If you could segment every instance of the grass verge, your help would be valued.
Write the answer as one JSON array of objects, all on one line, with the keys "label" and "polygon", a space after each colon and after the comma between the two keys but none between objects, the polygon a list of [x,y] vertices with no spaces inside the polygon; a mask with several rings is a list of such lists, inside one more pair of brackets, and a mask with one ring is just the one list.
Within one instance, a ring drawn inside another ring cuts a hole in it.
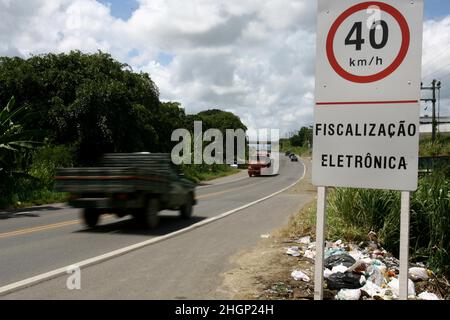
[{"label": "grass verge", "polygon": [[[334,241],[341,239],[347,242],[355,242],[366,241],[370,231],[375,232],[378,236],[378,240],[383,247],[398,257],[400,232],[400,193],[391,191],[341,188],[337,188],[330,191],[327,208],[327,227],[326,236],[328,240]],[[436,273],[441,275],[450,276],[450,180],[443,174],[436,173],[420,179],[418,190],[411,195],[410,235],[410,242],[411,262],[424,262]],[[316,203],[311,203],[298,214],[292,217],[288,226],[281,231],[283,236],[292,239],[307,235],[314,235],[315,231],[316,211]]]}]

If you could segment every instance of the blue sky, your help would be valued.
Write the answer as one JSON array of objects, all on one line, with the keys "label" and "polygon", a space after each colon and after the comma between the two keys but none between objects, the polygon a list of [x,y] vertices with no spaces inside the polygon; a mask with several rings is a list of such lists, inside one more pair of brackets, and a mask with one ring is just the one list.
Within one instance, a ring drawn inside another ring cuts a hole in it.
[{"label": "blue sky", "polygon": [[[137,9],[139,5],[137,0],[96,0],[105,4],[111,4],[112,13],[114,17],[120,18],[124,20],[128,20],[131,16],[133,12]],[[429,19],[431,18],[438,19],[442,17],[446,16],[450,14],[450,4],[449,0],[425,0],[425,18]]]},{"label": "blue sky", "polygon": [[96,0],[104,4],[111,4],[112,14],[114,16],[118,18],[120,18],[124,20],[128,20],[131,16],[133,12],[137,9],[139,5],[137,0]]},{"label": "blue sky", "polygon": [[425,0],[425,18],[440,18],[446,16],[450,14],[450,4],[449,0]]}]

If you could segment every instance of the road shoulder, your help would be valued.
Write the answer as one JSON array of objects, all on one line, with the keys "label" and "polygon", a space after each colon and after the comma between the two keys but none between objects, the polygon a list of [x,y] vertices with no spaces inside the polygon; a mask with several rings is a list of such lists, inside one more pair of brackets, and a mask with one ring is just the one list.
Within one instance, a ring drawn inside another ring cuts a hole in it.
[{"label": "road shoulder", "polygon": [[[295,269],[299,269],[309,271],[312,275],[314,272],[314,261],[311,259],[293,259],[285,254],[285,248],[293,245],[286,237],[286,224],[274,230],[269,235],[262,235],[261,241],[255,246],[247,250],[239,252],[230,258],[230,265],[233,267],[222,274],[222,283],[218,289],[218,291],[223,298],[230,299],[245,300],[283,298],[309,299],[313,296],[314,289],[311,284],[303,283],[301,288],[292,292],[287,289],[293,280],[290,276],[291,272]],[[305,197],[305,204],[300,210],[307,208],[313,203],[316,196],[316,190],[313,186],[311,180],[310,159],[301,159],[308,166],[308,173],[303,181],[299,182],[296,186],[285,192],[284,196],[301,197]],[[292,216],[297,215],[299,210],[293,209]]]}]

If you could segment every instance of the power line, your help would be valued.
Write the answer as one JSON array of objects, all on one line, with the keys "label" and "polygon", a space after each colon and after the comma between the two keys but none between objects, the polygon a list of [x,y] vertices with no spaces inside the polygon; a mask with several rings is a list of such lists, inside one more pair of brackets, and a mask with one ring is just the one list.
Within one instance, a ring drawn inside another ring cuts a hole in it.
[{"label": "power line", "polygon": [[439,77],[441,81],[450,77],[450,73],[448,74],[443,77]]},{"label": "power line", "polygon": [[427,64],[432,63],[432,62],[440,57],[450,49],[450,45],[446,47],[446,48],[433,58],[428,60],[427,62],[423,63],[423,67],[427,66]]},{"label": "power line", "polygon": [[440,73],[438,72],[443,72],[446,70],[443,70],[445,67],[450,66],[450,62],[446,64],[442,66],[441,65],[439,69],[423,77],[423,79],[426,79],[434,75]]}]

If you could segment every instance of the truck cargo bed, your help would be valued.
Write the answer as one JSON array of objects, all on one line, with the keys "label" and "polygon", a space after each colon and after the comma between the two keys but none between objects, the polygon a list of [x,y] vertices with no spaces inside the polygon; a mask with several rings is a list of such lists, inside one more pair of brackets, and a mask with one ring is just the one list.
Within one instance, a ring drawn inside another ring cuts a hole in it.
[{"label": "truck cargo bed", "polygon": [[99,167],[81,168],[67,168],[58,170],[55,179],[56,180],[55,189],[60,192],[66,192],[83,194],[88,193],[132,193],[142,191],[149,193],[163,193],[167,192],[170,186],[170,178],[173,173],[169,165],[168,156],[155,154],[147,155],[112,154],[105,156]]}]

